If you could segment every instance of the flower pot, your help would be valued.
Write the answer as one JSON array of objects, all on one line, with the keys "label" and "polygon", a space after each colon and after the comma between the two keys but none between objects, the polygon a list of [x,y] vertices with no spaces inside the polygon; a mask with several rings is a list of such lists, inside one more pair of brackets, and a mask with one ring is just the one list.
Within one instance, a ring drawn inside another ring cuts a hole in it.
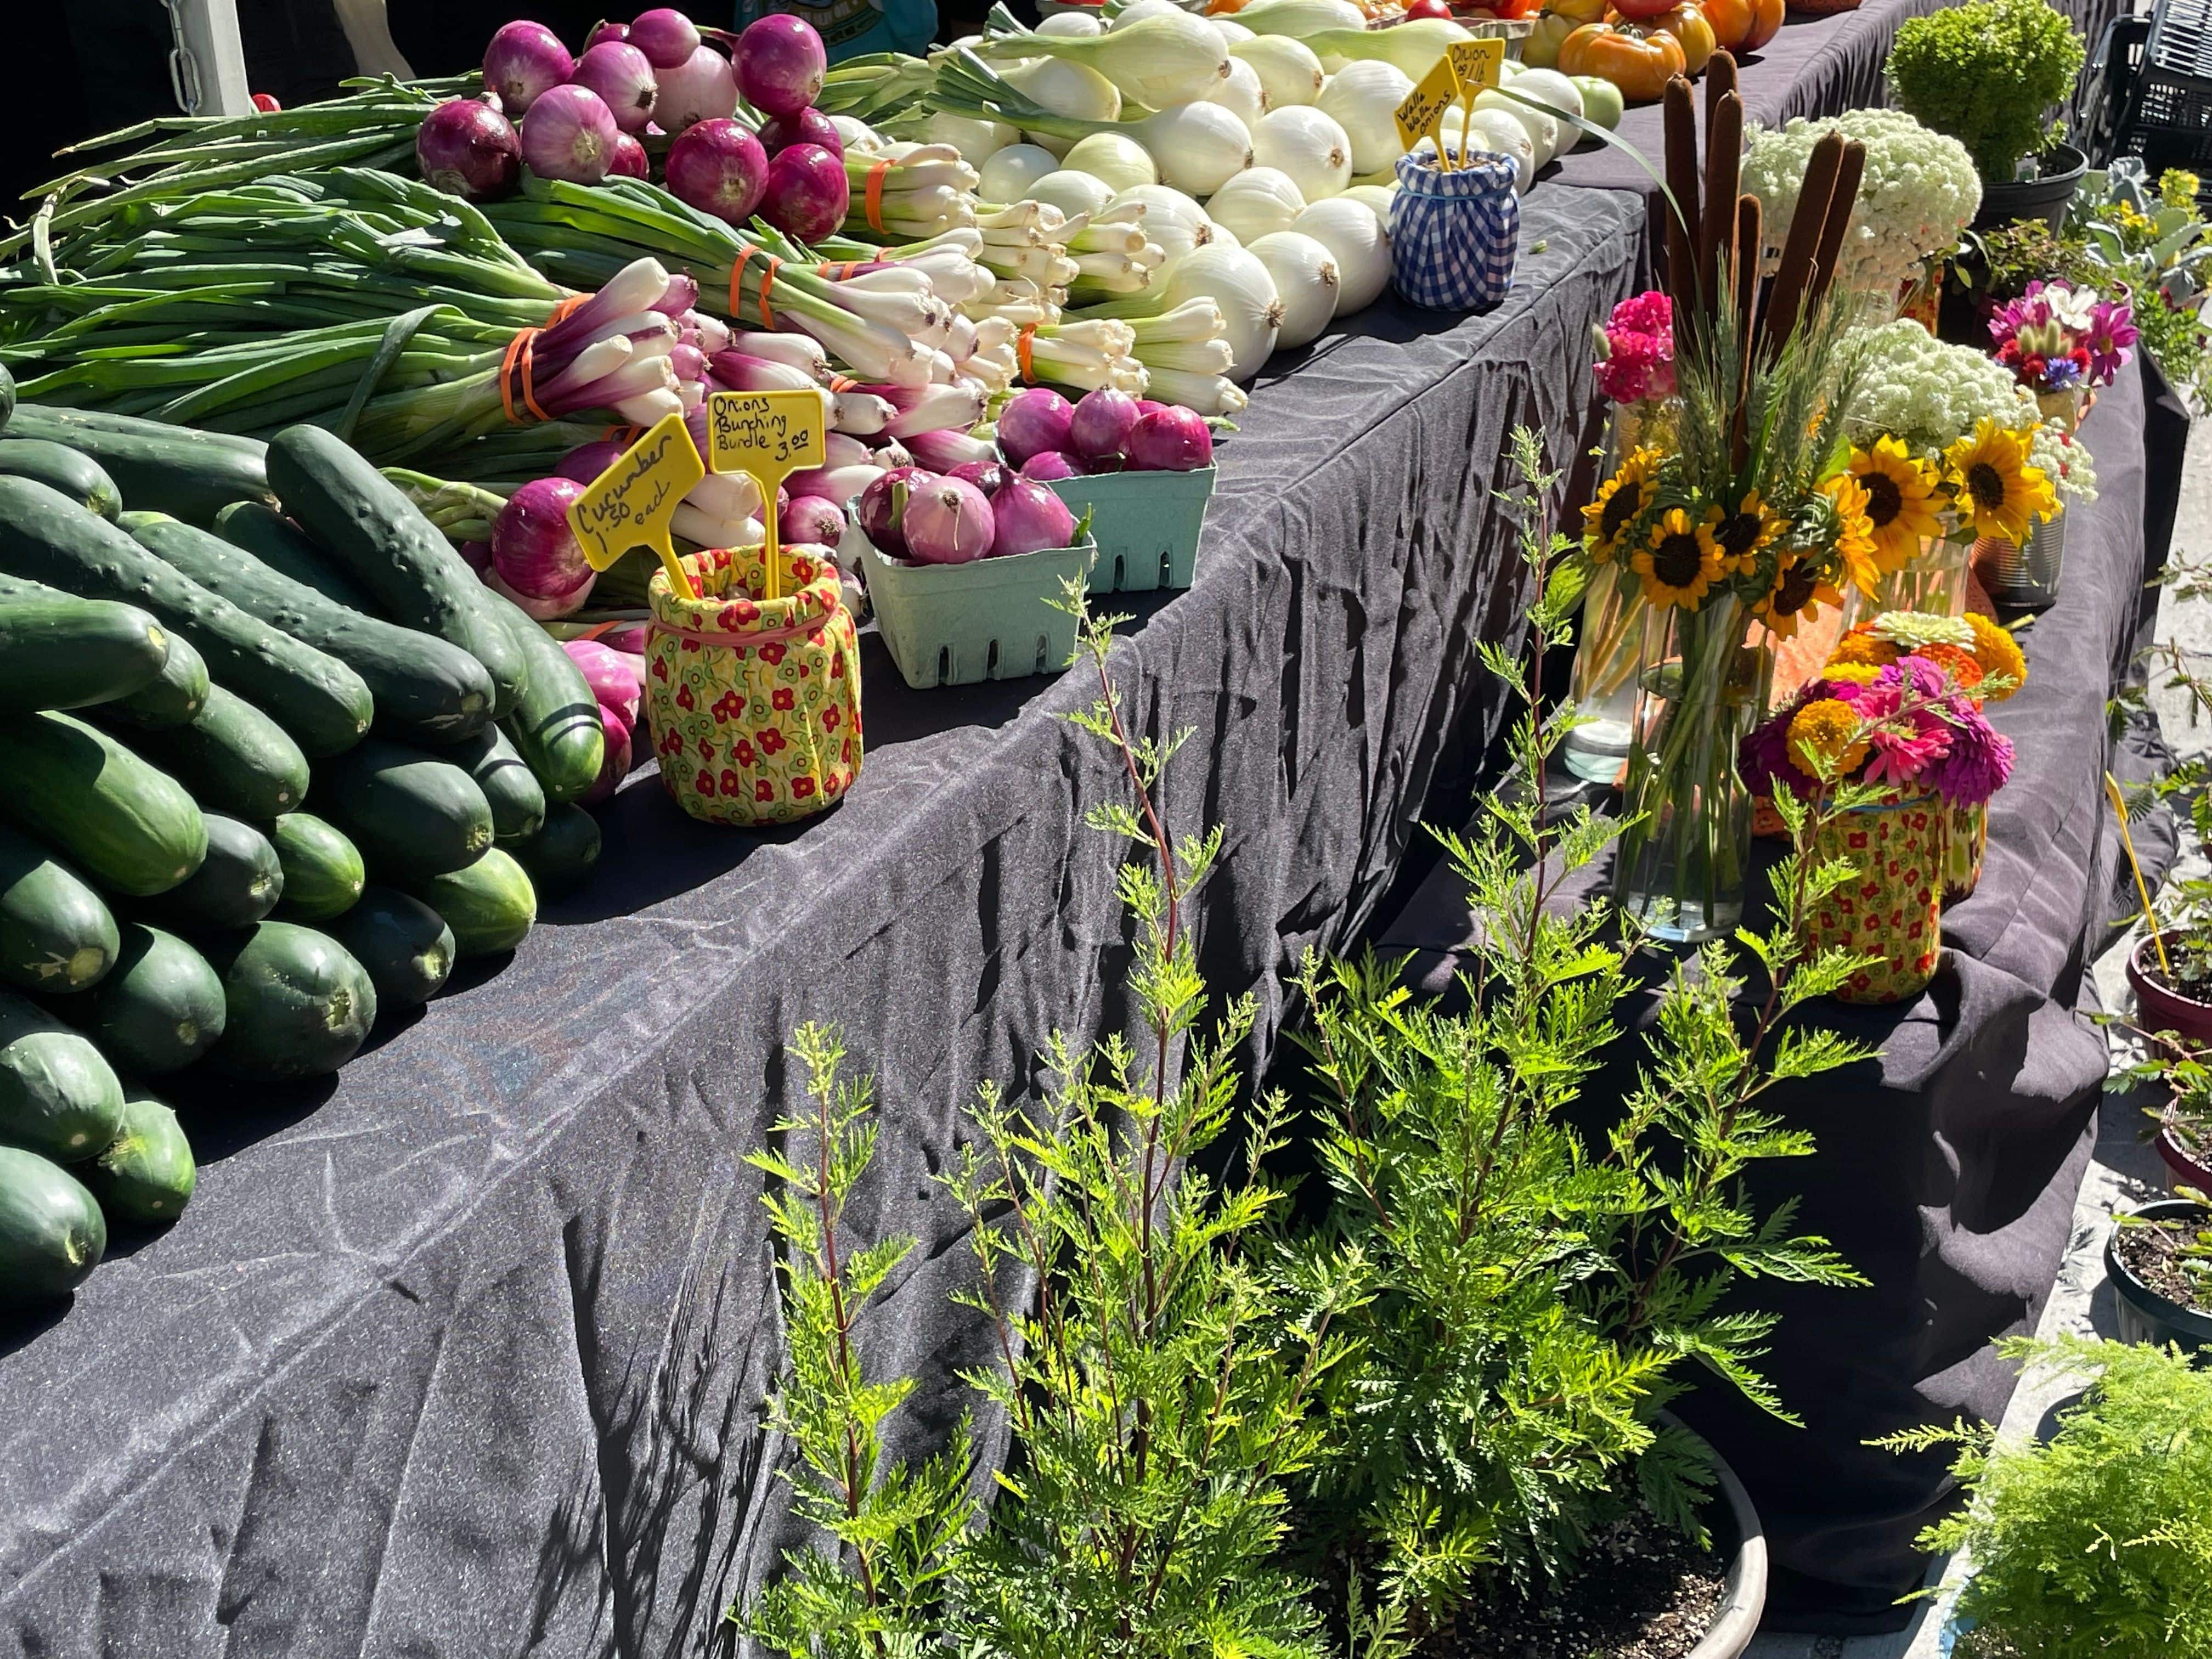
[{"label": "flower pot", "polygon": [[[2122,1340],[2141,1344],[2179,1344],[2185,1352],[2212,1352],[2212,1314],[2181,1305],[2151,1288],[2133,1273],[2117,1251],[2118,1230],[2105,1249],[2106,1267],[2115,1294],[2118,1329]],[[2212,1214],[2191,1200],[2160,1200],[2140,1206],[2132,1213],[2150,1220],[2205,1218]]]},{"label": "flower pot", "polygon": [[[2148,936],[2131,951],[2125,970],[2137,1002],[2137,1025],[2150,1032],[2171,1031],[2191,1047],[2212,1044],[2212,1005],[2170,989],[2156,979],[2157,954]],[[2169,936],[2166,942],[2170,950],[2174,943]]]},{"label": "flower pot", "polygon": [[1717,1546],[1729,1558],[1720,1605],[1713,1623],[1686,1659],[1739,1659],[1755,1636],[1763,1612],[1768,1572],[1767,1552],[1762,1525],[1747,1491],[1731,1468],[1710,1443],[1703,1443],[1709,1455],[1726,1512],[1708,1517]]},{"label": "flower pot", "polygon": [[2199,1162],[2182,1144],[2168,1125],[2161,1127],[2154,1141],[2156,1150],[2168,1170],[2168,1188],[2191,1187],[2201,1192],[2212,1193],[2212,1169]]},{"label": "flower pot", "polygon": [[1838,947],[1875,957],[1833,994],[1838,1000],[1858,1004],[1890,1003],[1917,994],[1932,980],[1941,949],[1941,895],[1948,811],[1933,795],[1904,796],[1895,792],[1875,805],[1839,814],[1815,833],[1813,854],[1818,863],[1850,862],[1854,878],[1823,899],[1808,919],[1808,936],[1815,947]]},{"label": "flower pot", "polygon": [[2063,231],[2069,202],[2087,167],[2087,158],[2078,148],[2063,143],[2053,146],[2042,160],[2038,176],[2032,179],[2002,182],[1984,181],[1981,204],[1972,223],[1974,229],[1987,229],[2021,220],[2043,220],[2055,235]]}]

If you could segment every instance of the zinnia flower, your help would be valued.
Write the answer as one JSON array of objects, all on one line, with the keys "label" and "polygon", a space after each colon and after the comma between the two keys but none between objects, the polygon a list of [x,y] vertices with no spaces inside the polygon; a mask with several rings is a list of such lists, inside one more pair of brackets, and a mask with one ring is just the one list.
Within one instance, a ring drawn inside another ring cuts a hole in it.
[{"label": "zinnia flower", "polygon": [[1997,537],[2016,544],[2024,542],[2035,519],[2052,517],[2057,506],[2050,478],[2043,471],[2029,463],[2027,435],[2002,427],[1986,416],[1978,421],[1973,437],[1960,439],[1947,448],[1944,457],[1962,482],[1958,507],[1968,517],[1978,537]]},{"label": "zinnia flower", "polygon": [[1600,562],[1609,562],[1618,553],[1624,536],[1651,504],[1653,476],[1659,459],[1655,450],[1639,448],[1632,452],[1613,477],[1601,486],[1594,501],[1582,509],[1585,521],[1585,547],[1590,556]]},{"label": "zinnia flower", "polygon": [[1816,786],[1796,764],[1790,756],[1790,729],[1796,710],[1810,698],[1802,692],[1792,702],[1753,729],[1741,741],[1737,760],[1739,775],[1745,787],[1754,793],[1771,795],[1787,790],[1800,796],[1809,795]]},{"label": "zinnia flower", "polygon": [[1950,740],[1948,750],[1925,774],[1924,781],[1951,804],[1969,807],[1985,804],[2008,780],[2014,761],[2014,745],[1990,725],[1986,717],[1963,699],[1954,699],[1949,711]]},{"label": "zinnia flower", "polygon": [[1847,470],[1865,491],[1875,560],[1882,574],[1894,574],[1917,555],[1922,539],[1941,534],[1936,479],[1930,469],[1895,437],[1879,438],[1870,448],[1853,449]]},{"label": "zinnia flower", "polygon": [[1880,670],[1897,662],[1902,653],[1894,646],[1873,635],[1870,624],[1862,623],[1854,628],[1839,641],[1831,655],[1830,666],[1864,664]]},{"label": "zinnia flower", "polygon": [[2000,678],[2009,683],[1986,694],[1991,701],[2002,701],[2014,694],[2027,678],[2024,653],[2009,631],[1986,617],[1970,612],[1965,618],[1974,634],[1973,651],[1983,669],[1985,681]]},{"label": "zinnia flower", "polygon": [[1934,613],[1902,611],[1881,612],[1867,625],[1869,633],[1910,653],[1926,644],[1940,642],[1971,649],[1975,641],[1972,629],[1964,619]]},{"label": "zinnia flower", "polygon": [[1703,602],[1712,584],[1723,575],[1724,559],[1708,525],[1693,523],[1686,511],[1679,507],[1668,510],[1651,531],[1645,545],[1635,550],[1630,568],[1642,580],[1643,595],[1648,602],[1693,609]]},{"label": "zinnia flower", "polygon": [[1984,671],[1971,650],[1944,642],[1931,642],[1917,647],[1913,654],[1919,659],[1934,664],[1948,676],[1952,687],[1961,693],[1971,694],[1977,690],[1984,678]]},{"label": "zinnia flower", "polygon": [[1807,702],[1791,719],[1789,727],[1789,753],[1793,763],[1813,777],[1839,780],[1851,774],[1869,756],[1869,740],[1860,733],[1862,715],[1852,704],[1830,697]]},{"label": "zinnia flower", "polygon": [[1832,660],[1822,671],[1824,678],[1839,686],[1863,686],[1872,684],[1880,675],[1881,669],[1870,663],[1844,663]]},{"label": "zinnia flower", "polygon": [[[1919,674],[1908,672],[1904,664],[1893,664],[1873,683],[1860,690],[1854,705],[1861,720],[1869,723],[1867,735],[1872,751],[1865,774],[1868,781],[1900,787],[1915,785],[1927,768],[1949,752],[1952,729],[1930,706],[1920,704]],[[1918,664],[1933,679],[1940,693],[1942,675],[1932,665]],[[1914,705],[1907,707],[1909,694]]]}]

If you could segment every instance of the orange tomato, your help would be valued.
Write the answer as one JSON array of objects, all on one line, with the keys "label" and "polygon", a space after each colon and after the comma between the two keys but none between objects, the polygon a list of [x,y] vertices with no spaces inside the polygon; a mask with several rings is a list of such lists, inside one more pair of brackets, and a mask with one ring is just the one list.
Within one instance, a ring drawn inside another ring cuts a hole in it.
[{"label": "orange tomato", "polygon": [[1549,0],[1545,11],[1582,23],[1601,21],[1607,9],[1607,0]]},{"label": "orange tomato", "polygon": [[1773,39],[1784,21],[1785,0],[1698,0],[1714,33],[1717,47],[1737,54],[1756,51]]},{"label": "orange tomato", "polygon": [[1629,102],[1657,100],[1671,77],[1686,72],[1686,61],[1681,43],[1670,33],[1626,23],[1618,25],[1590,24],[1577,28],[1561,43],[1556,67],[1568,76],[1593,75],[1613,83]]},{"label": "orange tomato", "polygon": [[1613,9],[1620,19],[1632,22],[1646,22],[1653,21],[1672,8],[1678,0],[1611,0]]},{"label": "orange tomato", "polygon": [[1541,0],[1487,0],[1488,8],[1498,19],[1516,21],[1535,15]]},{"label": "orange tomato", "polygon": [[1554,9],[1547,9],[1536,18],[1532,32],[1520,41],[1520,61],[1527,68],[1556,68],[1559,49],[1565,39],[1583,24]]},{"label": "orange tomato", "polygon": [[1672,35],[1681,46],[1686,61],[1686,72],[1693,77],[1703,71],[1717,46],[1714,27],[1695,0],[1686,1],[1650,20],[1651,27]]}]

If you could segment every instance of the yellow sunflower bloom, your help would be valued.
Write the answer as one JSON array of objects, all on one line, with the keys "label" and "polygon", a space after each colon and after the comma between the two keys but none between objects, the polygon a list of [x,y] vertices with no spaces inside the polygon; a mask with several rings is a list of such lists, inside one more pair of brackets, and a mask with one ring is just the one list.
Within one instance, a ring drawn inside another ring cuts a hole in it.
[{"label": "yellow sunflower bloom", "polygon": [[2054,515],[2057,505],[2053,484],[2043,471],[2031,464],[2026,434],[2001,427],[1991,418],[1983,417],[1971,439],[1960,438],[1945,451],[1946,459],[1960,479],[1959,509],[1971,520],[1976,537],[1999,537],[2017,545],[2024,541],[2034,520]]},{"label": "yellow sunflower bloom", "polygon": [[1610,562],[1621,550],[1623,537],[1651,505],[1659,456],[1654,449],[1640,448],[1632,452],[1616,473],[1599,488],[1595,500],[1582,508],[1585,522],[1584,546],[1591,557],[1600,562]]},{"label": "yellow sunflower bloom", "polygon": [[1880,577],[1895,568],[1883,564],[1869,510],[1869,493],[1862,481],[1847,472],[1833,477],[1820,486],[1835,507],[1838,528],[1837,545],[1845,579],[1869,599],[1875,594]]},{"label": "yellow sunflower bloom", "polygon": [[1806,704],[1791,719],[1787,737],[1791,760],[1812,776],[1839,779],[1850,775],[1866,758],[1870,744],[1857,734],[1861,721],[1852,705],[1838,699],[1820,699]]},{"label": "yellow sunflower bloom", "polygon": [[1701,604],[1713,584],[1725,574],[1727,561],[1707,525],[1693,523],[1686,511],[1680,507],[1668,510],[1652,529],[1645,544],[1634,551],[1629,568],[1641,580],[1643,595],[1649,603],[1693,609]]},{"label": "yellow sunflower bloom", "polygon": [[1911,454],[1902,441],[1885,436],[1867,449],[1853,449],[1846,471],[1865,492],[1875,558],[1882,574],[1894,574],[1917,555],[1922,539],[1941,534],[1939,479],[1936,471]]},{"label": "yellow sunflower bloom", "polygon": [[1785,556],[1778,565],[1772,586],[1751,609],[1771,635],[1778,641],[1793,639],[1800,623],[1818,617],[1821,604],[1841,605],[1843,594],[1826,579],[1818,562]]},{"label": "yellow sunflower bloom", "polygon": [[1975,635],[1973,651],[1986,679],[2001,679],[2007,683],[1986,694],[1993,701],[2002,701],[2014,694],[2027,678],[2027,666],[2022,651],[2010,632],[1995,622],[1978,613],[1969,612],[1965,618]]},{"label": "yellow sunflower bloom", "polygon": [[1731,512],[1717,504],[1707,508],[1706,523],[1728,562],[1723,569],[1729,574],[1751,572],[1760,551],[1771,544],[1786,526],[1782,518],[1767,507],[1756,489],[1746,495]]}]

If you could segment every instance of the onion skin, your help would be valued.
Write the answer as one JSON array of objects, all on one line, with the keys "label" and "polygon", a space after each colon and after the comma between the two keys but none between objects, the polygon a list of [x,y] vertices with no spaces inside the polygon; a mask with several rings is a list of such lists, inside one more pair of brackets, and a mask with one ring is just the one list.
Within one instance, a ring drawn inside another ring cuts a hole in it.
[{"label": "onion skin", "polygon": [[841,159],[817,144],[793,143],[768,161],[765,189],[757,210],[772,224],[802,243],[812,244],[841,229],[849,205],[849,184]]},{"label": "onion skin", "polygon": [[590,49],[578,61],[570,82],[594,92],[608,107],[619,127],[625,132],[640,132],[651,118],[659,96],[652,64],[635,46],[618,42],[605,42]]},{"label": "onion skin", "polygon": [[589,89],[572,83],[551,88],[534,100],[520,130],[523,161],[540,177],[583,184],[597,184],[606,177],[621,130],[603,100]]},{"label": "onion skin", "polygon": [[501,27],[489,42],[483,64],[484,83],[501,98],[502,109],[511,118],[523,116],[540,95],[569,80],[576,64],[557,35],[544,25],[519,19]]},{"label": "onion skin", "polygon": [[684,13],[669,8],[659,8],[639,14],[628,27],[627,41],[641,51],[654,70],[674,68],[684,62],[702,44],[699,30]]},{"label": "onion skin", "polygon": [[989,556],[1000,557],[1071,545],[1074,540],[1075,520],[1067,507],[1046,483],[1018,477],[1008,483],[991,504],[995,527]]},{"label": "onion skin", "polygon": [[666,157],[665,177],[668,189],[683,202],[739,226],[761,207],[769,179],[769,162],[757,138],[731,118],[698,121],[674,141]]},{"label": "onion skin", "polygon": [[842,533],[846,516],[839,505],[819,496],[801,495],[791,499],[778,515],[779,537],[785,544],[809,544],[835,548]]},{"label": "onion skin", "polygon": [[909,558],[921,563],[963,564],[987,556],[993,549],[996,526],[992,505],[972,483],[940,475],[912,492],[902,525]]},{"label": "onion skin", "polygon": [[945,476],[959,478],[972,484],[988,498],[994,500],[1008,482],[1010,476],[1006,467],[995,461],[965,462],[949,469]]},{"label": "onion skin", "polygon": [[1074,404],[1069,426],[1070,450],[1088,460],[1124,454],[1128,434],[1141,413],[1135,398],[1110,387],[1100,387],[1086,393]]},{"label": "onion skin", "polygon": [[739,89],[747,102],[770,117],[793,117],[815,102],[822,89],[827,69],[826,53],[818,33],[801,19],[784,14],[770,14],[754,21],[740,34],[733,57]]},{"label": "onion skin", "polygon": [[592,483],[626,452],[623,446],[611,440],[600,440],[578,447],[567,453],[556,466],[556,475],[584,485]]},{"label": "onion skin", "polygon": [[1001,410],[996,425],[1000,447],[1018,467],[1032,455],[1045,451],[1066,451],[1071,447],[1072,406],[1057,392],[1044,387],[1030,387],[1014,394]]},{"label": "onion skin", "polygon": [[1140,416],[1132,430],[1128,447],[1129,465],[1132,471],[1187,471],[1201,469],[1212,462],[1211,431],[1203,418],[1192,410],[1169,405]]},{"label": "onion skin", "polygon": [[598,777],[580,798],[580,805],[592,805],[609,799],[615,793],[630,769],[632,753],[632,727],[622,720],[617,712],[603,702],[599,705],[605,742],[602,768]]},{"label": "onion skin", "polygon": [[510,590],[527,599],[562,600],[580,586],[588,587],[595,575],[567,521],[568,508],[583,495],[584,487],[570,478],[556,477],[532,480],[522,485],[501,508],[492,526],[492,558],[495,572]]},{"label": "onion skin", "polygon": [[505,116],[478,99],[456,99],[438,106],[422,123],[416,135],[417,167],[425,181],[441,191],[475,201],[497,199],[513,192],[520,182],[522,159],[520,138]]},{"label": "onion skin", "polygon": [[731,118],[735,112],[738,96],[735,75],[728,60],[712,46],[702,45],[682,65],[656,71],[659,95],[654,109],[654,122],[670,134],[678,135],[700,121]]},{"label": "onion skin", "polygon": [[650,178],[649,161],[642,143],[634,135],[626,132],[619,134],[613,148],[609,167],[609,176],[619,176],[646,179]]},{"label": "onion skin", "polygon": [[758,136],[763,149],[771,158],[796,143],[817,144],[841,160],[845,155],[843,140],[831,119],[811,106],[792,118],[777,117],[763,125]]},{"label": "onion skin", "polygon": [[627,731],[635,726],[643,690],[628,657],[596,640],[578,639],[563,641],[562,648],[583,674],[600,707],[614,711]]},{"label": "onion skin", "polygon": [[1065,453],[1048,450],[1033,455],[1021,464],[1018,477],[1040,482],[1047,482],[1085,476],[1082,468]]},{"label": "onion skin", "polygon": [[903,465],[885,471],[866,486],[854,504],[854,517],[861,532],[879,551],[890,556],[907,557],[907,547],[902,531],[902,513],[894,493],[894,486],[903,485],[908,492],[935,479],[935,475],[921,466]]},{"label": "onion skin", "polygon": [[586,51],[602,43],[610,42],[620,43],[628,41],[630,32],[630,24],[611,21],[603,21],[595,27],[585,40],[584,46]]}]

